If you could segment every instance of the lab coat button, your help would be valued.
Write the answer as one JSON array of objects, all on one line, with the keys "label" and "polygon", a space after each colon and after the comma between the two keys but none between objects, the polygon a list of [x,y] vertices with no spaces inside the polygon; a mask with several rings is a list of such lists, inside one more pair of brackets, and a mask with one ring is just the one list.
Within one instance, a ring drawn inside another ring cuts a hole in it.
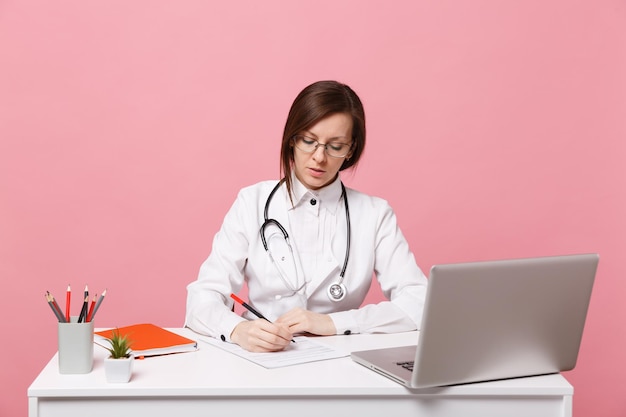
[{"label": "lab coat button", "polygon": [[345,332],[344,330],[344,335],[350,335],[351,333],[351,331],[350,330],[346,330]]},{"label": "lab coat button", "polygon": [[223,341],[226,341],[226,339],[224,335],[220,335],[220,339]]},{"label": "lab coat button", "polygon": [[310,204],[313,206],[315,206],[317,202],[316,199],[312,198],[310,201]]}]

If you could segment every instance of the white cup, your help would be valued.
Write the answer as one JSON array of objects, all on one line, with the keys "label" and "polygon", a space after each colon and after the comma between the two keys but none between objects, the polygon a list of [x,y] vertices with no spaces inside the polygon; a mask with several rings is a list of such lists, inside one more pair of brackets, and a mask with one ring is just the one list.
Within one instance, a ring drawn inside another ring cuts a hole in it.
[{"label": "white cup", "polygon": [[70,323],[58,323],[58,358],[59,372],[62,374],[82,374],[91,372],[93,365],[94,341],[94,326],[93,321],[86,323],[77,323],[78,317],[73,316]]}]

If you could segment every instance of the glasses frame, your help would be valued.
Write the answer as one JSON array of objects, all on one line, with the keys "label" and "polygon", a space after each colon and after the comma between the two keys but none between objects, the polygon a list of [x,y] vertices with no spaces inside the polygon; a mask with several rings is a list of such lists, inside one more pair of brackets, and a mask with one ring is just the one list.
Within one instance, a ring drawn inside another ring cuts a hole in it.
[{"label": "glasses frame", "polygon": [[[291,137],[295,147],[301,151],[310,154],[316,152],[319,147],[323,146],[325,154],[330,157],[337,158],[341,158],[345,157],[349,154],[352,149],[354,142],[350,144],[341,142],[334,143],[336,144],[347,145],[348,147],[347,151],[342,155],[333,155],[329,153],[328,145],[329,147],[330,143],[322,144],[317,140],[308,136],[300,134],[298,134]],[[315,143],[315,146],[313,150],[305,150],[298,146],[297,142],[299,137],[301,138],[305,138]]]}]

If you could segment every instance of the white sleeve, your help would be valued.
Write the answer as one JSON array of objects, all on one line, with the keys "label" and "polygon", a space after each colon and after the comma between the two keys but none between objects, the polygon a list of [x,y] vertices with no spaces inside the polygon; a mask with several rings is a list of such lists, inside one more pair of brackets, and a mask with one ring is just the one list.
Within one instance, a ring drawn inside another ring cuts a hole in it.
[{"label": "white sleeve", "polygon": [[229,341],[231,332],[237,324],[245,319],[233,312],[233,301],[230,297],[230,293],[237,293],[242,287],[244,280],[244,269],[248,254],[249,240],[246,223],[250,217],[250,204],[246,202],[241,191],[228,212],[220,229],[213,239],[213,245],[211,253],[201,266],[198,279],[187,286],[188,294],[186,308],[185,326],[199,333]]},{"label": "white sleeve", "polygon": [[406,240],[399,228],[395,214],[389,205],[385,202],[383,210],[378,210],[378,218],[372,219],[375,226],[373,239],[375,239],[374,262],[374,272],[384,294],[388,301],[362,306],[362,308],[329,314],[335,323],[338,334],[349,333],[389,333],[416,330],[420,328],[428,281],[426,277],[418,266]]}]

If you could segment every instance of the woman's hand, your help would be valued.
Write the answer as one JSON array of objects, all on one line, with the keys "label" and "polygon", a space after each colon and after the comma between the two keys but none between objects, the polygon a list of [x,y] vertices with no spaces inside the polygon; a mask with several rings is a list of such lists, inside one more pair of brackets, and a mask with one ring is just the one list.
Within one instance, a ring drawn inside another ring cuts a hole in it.
[{"label": "woman's hand", "polygon": [[282,324],[286,325],[291,333],[303,333],[305,332],[317,335],[336,335],[336,328],[333,321],[329,315],[312,312],[301,308],[295,308],[284,314],[275,321],[276,324]]},{"label": "woman's hand", "polygon": [[230,337],[232,341],[250,352],[269,352],[282,350],[291,342],[293,335],[287,325],[279,323],[272,323],[266,320],[259,319],[258,320],[244,321],[238,324],[234,329]]}]

